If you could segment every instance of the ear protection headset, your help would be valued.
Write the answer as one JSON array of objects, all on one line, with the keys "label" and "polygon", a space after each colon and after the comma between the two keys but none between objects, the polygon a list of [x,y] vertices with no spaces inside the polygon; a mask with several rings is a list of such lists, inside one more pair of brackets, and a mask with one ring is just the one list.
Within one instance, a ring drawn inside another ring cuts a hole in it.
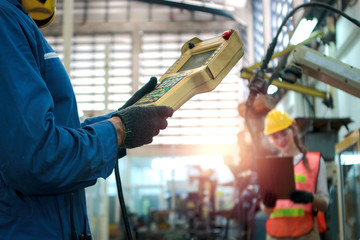
[{"label": "ear protection headset", "polygon": [[56,15],[56,0],[22,0],[22,5],[24,8],[29,14],[31,18],[32,18],[39,28],[42,28],[48,26],[54,19]]}]

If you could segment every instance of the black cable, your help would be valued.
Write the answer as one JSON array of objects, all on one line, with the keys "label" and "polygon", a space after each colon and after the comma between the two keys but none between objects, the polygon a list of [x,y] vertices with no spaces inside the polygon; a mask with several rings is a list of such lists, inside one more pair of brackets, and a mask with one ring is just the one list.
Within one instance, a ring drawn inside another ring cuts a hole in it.
[{"label": "black cable", "polygon": [[74,217],[74,213],[73,206],[74,208],[73,197],[73,193],[70,193],[70,216],[71,232],[71,236],[72,240],[77,240],[78,238],[75,228]]},{"label": "black cable", "polygon": [[132,237],[131,230],[128,218],[126,207],[123,195],[122,189],[120,176],[118,164],[118,159],[116,159],[115,168],[115,175],[117,187],[118,196],[122,213],[122,217],[125,225],[125,228],[128,240],[132,240],[133,239]]},{"label": "black cable", "polygon": [[360,27],[360,22],[346,14],[340,10],[333,7],[327,4],[318,2],[313,2],[309,3],[306,3],[299,5],[292,10],[286,15],[277,31],[277,32],[271,43],[270,43],[265,56],[263,60],[260,68],[252,79],[249,84],[250,93],[246,102],[245,113],[247,112],[247,108],[252,106],[253,102],[254,102],[255,98],[259,93],[266,94],[267,88],[269,86],[264,79],[266,70],[273,54],[280,34],[283,28],[287,22],[289,18],[293,16],[296,11],[302,8],[311,7],[319,7],[327,9],[339,14],[347,19],[351,22]]},{"label": "black cable", "polygon": [[296,7],[286,15],[275,36],[268,49],[265,57],[261,66],[261,69],[267,69],[268,64],[272,56],[279,36],[283,27],[287,22],[289,18],[293,16],[295,12],[301,8],[310,7],[321,7],[335,12],[346,18],[351,22],[360,27],[360,22],[356,19],[351,17],[340,10],[329,5],[324,3],[316,2],[312,2],[310,3],[305,3],[300,5]]}]

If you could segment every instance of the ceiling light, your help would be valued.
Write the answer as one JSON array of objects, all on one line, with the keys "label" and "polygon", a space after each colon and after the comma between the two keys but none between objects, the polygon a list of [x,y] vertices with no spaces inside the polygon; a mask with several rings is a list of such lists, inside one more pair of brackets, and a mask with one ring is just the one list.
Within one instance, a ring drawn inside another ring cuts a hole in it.
[{"label": "ceiling light", "polygon": [[313,20],[308,20],[304,18],[302,18],[296,28],[290,40],[290,44],[295,45],[296,45],[307,39],[311,34],[318,22],[319,21],[315,18],[311,19]]},{"label": "ceiling light", "polygon": [[270,84],[267,90],[267,94],[270,95],[271,95],[278,91],[278,87],[274,85],[271,84],[271,86]]},{"label": "ceiling light", "polygon": [[226,0],[225,3],[226,5],[234,7],[241,8],[245,7],[247,1],[245,0]]}]

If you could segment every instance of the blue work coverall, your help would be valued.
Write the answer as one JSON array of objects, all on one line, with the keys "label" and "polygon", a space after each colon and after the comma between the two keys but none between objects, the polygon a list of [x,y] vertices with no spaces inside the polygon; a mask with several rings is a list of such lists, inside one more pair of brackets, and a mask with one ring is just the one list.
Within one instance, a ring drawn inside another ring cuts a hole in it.
[{"label": "blue work coverall", "polygon": [[107,120],[109,115],[86,120],[81,126],[79,119],[76,101],[70,80],[59,58],[46,41],[37,27],[17,0],[0,0],[0,120],[0,239],[71,239],[71,225],[78,235],[90,233],[87,217],[84,188],[95,184],[98,177],[107,178],[112,172],[118,152],[115,127]]}]

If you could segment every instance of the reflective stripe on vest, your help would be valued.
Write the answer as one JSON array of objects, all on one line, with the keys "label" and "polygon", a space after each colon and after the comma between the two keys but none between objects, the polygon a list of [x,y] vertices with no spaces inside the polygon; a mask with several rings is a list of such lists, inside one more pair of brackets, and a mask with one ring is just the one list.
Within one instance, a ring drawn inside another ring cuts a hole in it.
[{"label": "reflective stripe on vest", "polygon": [[285,208],[281,209],[276,209],[272,212],[270,216],[271,218],[284,217],[303,217],[305,214],[305,212],[303,208]]},{"label": "reflective stripe on vest", "polygon": [[295,182],[304,183],[306,182],[306,175],[299,174],[295,174]]},{"label": "reflective stripe on vest", "polygon": [[[290,200],[278,199],[274,211],[270,216],[266,224],[266,229],[268,234],[274,237],[298,237],[307,234],[313,229],[314,219],[312,212],[312,204],[295,204]],[[299,190],[303,190],[311,192],[315,192],[320,161],[320,153],[311,152],[306,154],[311,171],[306,168],[302,160],[294,166],[294,174],[296,189]]]}]

